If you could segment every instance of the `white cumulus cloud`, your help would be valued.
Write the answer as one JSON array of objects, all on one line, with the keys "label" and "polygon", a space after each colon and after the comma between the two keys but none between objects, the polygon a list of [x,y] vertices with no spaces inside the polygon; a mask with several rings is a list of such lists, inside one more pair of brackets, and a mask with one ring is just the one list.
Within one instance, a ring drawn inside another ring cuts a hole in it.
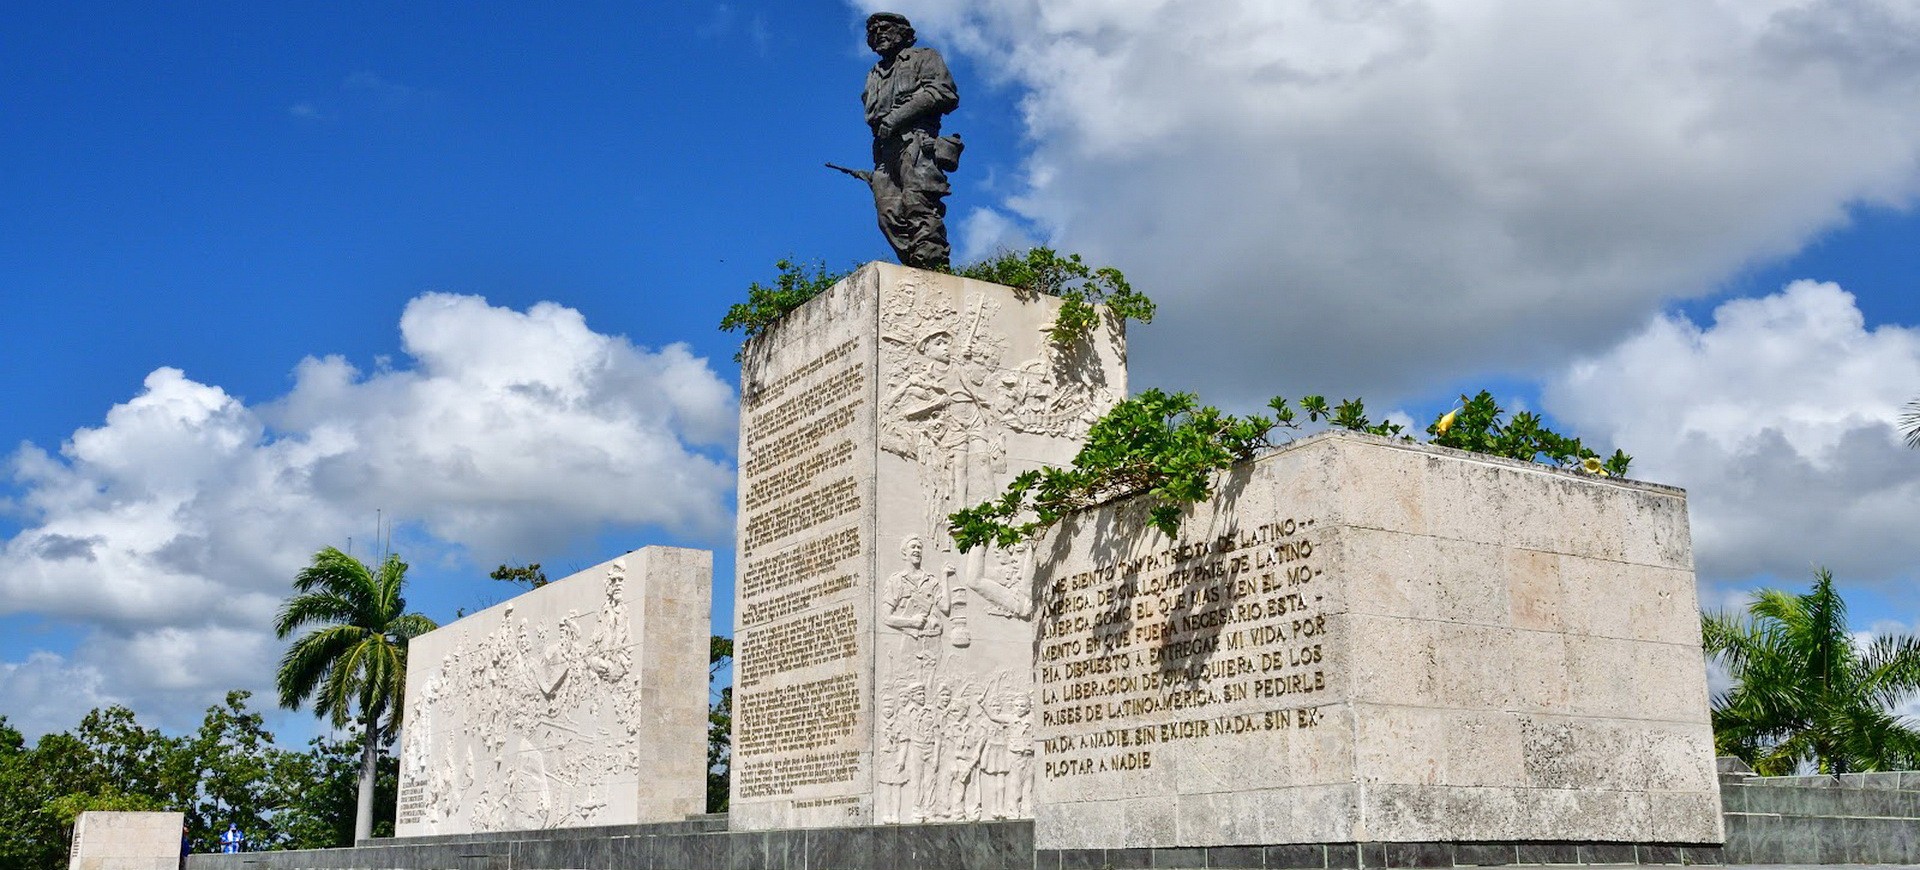
[{"label": "white cumulus cloud", "polygon": [[[184,723],[231,688],[264,689],[280,649],[266,630],[294,572],[318,549],[362,530],[377,508],[426,534],[425,547],[485,564],[523,554],[559,551],[611,527],[649,526],[719,542],[730,533],[731,450],[736,412],[732,389],[682,344],[652,350],[591,330],[579,312],[548,302],[517,312],[468,296],[429,293],[410,302],[399,323],[410,367],[362,373],[339,357],[306,358],[286,396],[253,407],[172,367],[153,370],[136,396],[110,409],[101,425],[76,431],[55,453],[28,443],[9,457],[23,528],[0,545],[0,616],[25,613],[84,626],[91,635],[71,656],[43,654],[0,666],[0,705],[16,719],[66,728],[51,713],[112,698]],[[74,685],[73,695],[56,699],[46,686]]]},{"label": "white cumulus cloud", "polygon": [[1705,327],[1676,314],[1657,317],[1641,331],[1595,357],[1576,363],[1549,381],[1542,392],[1545,409],[1591,442],[1619,445],[1635,456],[1633,476],[1688,488],[1698,571],[1708,583],[1737,583],[1756,576],[1787,577],[1789,585],[1805,586],[1815,564],[1830,567],[1841,581],[1882,583],[1911,576],[1920,559],[1920,540],[1911,531],[1920,511],[1920,453],[1905,447],[1895,423],[1902,409],[1920,390],[1920,330],[1891,324],[1868,329],[1853,297],[1835,284],[1798,280],[1772,296],[1724,302]]},{"label": "white cumulus cloud", "polygon": [[[1029,219],[1062,246],[1117,265],[1162,302],[1160,323],[1137,334],[1134,359],[1142,381],[1201,389],[1231,401],[1257,399],[1286,387],[1391,398],[1489,367],[1532,367],[1606,346],[1672,297],[1705,293],[1744,265],[1793,252],[1862,203],[1909,205],[1920,182],[1920,7],[1903,0],[1736,0],[1545,3],[1528,0],[1129,0],[858,0],[864,10],[884,5],[910,15],[926,40],[1019,90],[1030,144],[1024,191],[996,206]],[[966,229],[997,235],[994,221],[970,221]]]}]

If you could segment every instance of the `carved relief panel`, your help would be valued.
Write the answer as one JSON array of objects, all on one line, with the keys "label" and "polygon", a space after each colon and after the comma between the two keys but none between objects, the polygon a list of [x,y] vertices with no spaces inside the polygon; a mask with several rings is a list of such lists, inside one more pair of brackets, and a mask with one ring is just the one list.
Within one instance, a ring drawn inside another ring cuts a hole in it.
[{"label": "carved relief panel", "polygon": [[955,550],[946,519],[954,511],[995,496],[1021,471],[1069,461],[1090,425],[1125,391],[1116,335],[1101,336],[1101,342],[1063,350],[1045,339],[1054,302],[989,285],[910,272],[882,296],[879,312],[881,479],[876,537],[888,547],[879,552],[879,654],[876,659],[875,816],[882,823],[1031,817],[1033,769],[1033,556],[1030,548]]},{"label": "carved relief panel", "polygon": [[[410,654],[408,711],[402,739],[402,782],[396,829],[402,836],[619,824],[662,819],[698,809],[704,798],[702,767],[675,758],[704,744],[703,733],[690,736],[704,717],[704,669],[671,647],[691,646],[706,629],[710,561],[706,553],[650,547],[603,564],[456,622],[414,641]],[[630,565],[658,568],[651,577],[629,578]],[[651,623],[646,629],[635,623],[636,608]]]},{"label": "carved relief panel", "polygon": [[958,553],[948,532],[947,514],[996,494],[1020,471],[1070,460],[1089,425],[1125,391],[1120,335],[1104,332],[1078,348],[1056,349],[1044,338],[1058,301],[956,277],[873,263],[805,306],[747,347],[742,368],[740,571],[736,603],[737,672],[732,827],[740,829],[1031,817],[1032,737],[1033,556],[1026,548]]}]

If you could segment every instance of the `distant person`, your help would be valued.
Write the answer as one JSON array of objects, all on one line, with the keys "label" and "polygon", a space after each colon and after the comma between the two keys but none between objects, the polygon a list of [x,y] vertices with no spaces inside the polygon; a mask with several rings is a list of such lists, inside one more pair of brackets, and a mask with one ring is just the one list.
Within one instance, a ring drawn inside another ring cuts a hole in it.
[{"label": "distant person", "polygon": [[245,836],[237,827],[237,823],[230,823],[228,829],[220,835],[221,852],[226,853],[237,853],[243,851]]},{"label": "distant person", "polygon": [[185,870],[187,858],[191,853],[192,849],[192,844],[189,825],[183,823],[181,843],[180,864],[180,870]]}]

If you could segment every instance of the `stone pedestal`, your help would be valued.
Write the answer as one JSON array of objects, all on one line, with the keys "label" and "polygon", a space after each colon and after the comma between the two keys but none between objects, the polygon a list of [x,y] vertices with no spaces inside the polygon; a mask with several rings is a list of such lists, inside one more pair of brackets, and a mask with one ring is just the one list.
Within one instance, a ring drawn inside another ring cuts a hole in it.
[{"label": "stone pedestal", "polygon": [[1031,551],[956,553],[945,528],[947,514],[997,494],[1020,471],[1070,461],[1089,424],[1126,392],[1122,335],[1105,329],[1075,347],[1056,348],[1044,336],[1059,300],[947,275],[876,263],[864,267],[747,345],[743,357],[735,643],[735,708],[730,815],[734,830],[1031,817],[1032,613]]},{"label": "stone pedestal", "polygon": [[1434,447],[1345,433],[1309,437],[1225,475],[1216,498],[1192,511],[1175,541],[1150,530],[1140,499],[1078,513],[1043,540],[1040,552],[1038,849],[1099,850],[1289,844],[1439,844],[1478,843],[1509,864],[1531,843],[1718,844],[1722,835],[1684,492],[1650,484],[1606,480]]},{"label": "stone pedestal", "polygon": [[176,870],[180,863],[184,815],[178,812],[125,812],[89,811],[81,813],[75,824],[70,849],[69,870]]},{"label": "stone pedestal", "polygon": [[711,615],[711,554],[705,551],[648,546],[546,585],[416,638],[410,646],[396,832],[399,837],[677,821],[704,810],[708,638]]}]

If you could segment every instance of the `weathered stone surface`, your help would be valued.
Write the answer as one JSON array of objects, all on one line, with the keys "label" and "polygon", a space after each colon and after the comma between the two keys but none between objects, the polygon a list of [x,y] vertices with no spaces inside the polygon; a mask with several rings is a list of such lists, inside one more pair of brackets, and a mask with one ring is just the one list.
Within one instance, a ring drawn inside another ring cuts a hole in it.
[{"label": "weathered stone surface", "polygon": [[401,788],[396,831],[401,837],[673,821],[704,809],[708,639],[711,596],[711,553],[670,547],[647,546],[444,626],[412,641],[407,682],[408,714],[402,737]]},{"label": "weathered stone surface", "polygon": [[1042,334],[1059,308],[1059,300],[949,275],[870,263],[747,345],[743,359],[735,641],[737,660],[730,820],[736,830],[1031,816],[1032,616],[1030,551],[955,553],[945,527],[948,513],[996,494],[1020,471],[1070,461],[1087,427],[1126,391],[1121,334],[1103,329],[1078,348],[1057,349]]},{"label": "weathered stone surface", "polygon": [[1150,530],[1142,501],[1116,503],[1076,515],[1042,541],[1037,576],[1041,761],[1035,834],[1040,849],[1159,848],[1294,843],[1575,842],[1707,844],[1722,840],[1683,493],[1666,487],[1599,479],[1449,450],[1346,433],[1310,437],[1225,475],[1216,498],[1192,511],[1177,542]]},{"label": "weathered stone surface", "polygon": [[81,814],[75,824],[70,849],[69,870],[176,870],[180,861],[184,815],[178,812],[123,812],[89,811]]}]

